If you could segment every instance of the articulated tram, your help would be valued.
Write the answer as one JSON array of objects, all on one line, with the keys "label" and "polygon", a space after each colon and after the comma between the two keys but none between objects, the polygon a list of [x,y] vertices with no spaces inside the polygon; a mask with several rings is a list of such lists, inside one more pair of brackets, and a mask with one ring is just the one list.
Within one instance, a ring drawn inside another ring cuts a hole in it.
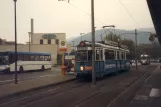
[{"label": "articulated tram", "polygon": [[[96,76],[97,78],[101,78],[108,74],[112,73],[116,73],[120,71],[126,71],[130,70],[130,60],[127,60],[127,55],[129,54],[129,50],[128,50],[127,46],[122,45],[118,47],[118,44],[114,42],[111,41],[107,41],[109,42],[103,43],[99,42],[95,43],[95,66]],[[75,69],[76,77],[87,77],[92,76],[92,43],[88,41],[82,41],[77,47],[77,51],[75,61]]]}]

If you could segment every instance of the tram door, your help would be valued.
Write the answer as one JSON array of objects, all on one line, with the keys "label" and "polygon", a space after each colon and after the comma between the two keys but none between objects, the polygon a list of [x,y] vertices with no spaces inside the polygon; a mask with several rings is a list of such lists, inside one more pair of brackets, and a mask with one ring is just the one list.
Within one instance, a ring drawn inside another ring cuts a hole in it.
[{"label": "tram door", "polygon": [[95,58],[96,72],[103,72],[104,71],[104,67],[103,54],[103,49],[101,47],[100,49],[96,49]]}]

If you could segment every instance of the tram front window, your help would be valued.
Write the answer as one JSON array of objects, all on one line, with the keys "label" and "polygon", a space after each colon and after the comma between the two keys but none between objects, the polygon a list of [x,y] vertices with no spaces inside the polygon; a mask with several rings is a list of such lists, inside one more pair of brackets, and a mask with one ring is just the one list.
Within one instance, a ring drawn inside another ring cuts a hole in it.
[{"label": "tram front window", "polygon": [[76,56],[76,61],[88,60],[87,59],[87,52],[78,52]]}]

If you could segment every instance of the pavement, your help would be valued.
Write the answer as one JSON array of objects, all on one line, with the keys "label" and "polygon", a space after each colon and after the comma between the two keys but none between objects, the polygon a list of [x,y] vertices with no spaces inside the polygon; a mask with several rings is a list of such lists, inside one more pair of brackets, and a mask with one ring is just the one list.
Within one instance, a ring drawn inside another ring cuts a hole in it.
[{"label": "pavement", "polygon": [[128,107],[161,107],[161,70],[159,66],[145,82],[136,94],[134,98],[130,103],[130,106]]},{"label": "pavement", "polygon": [[146,66],[139,66],[137,71],[136,69],[135,71],[135,67],[132,67],[130,72],[126,72],[120,73],[116,75],[110,75],[104,78],[105,79],[98,80],[96,86],[91,85],[91,82],[82,81],[78,80],[68,82],[64,84],[62,84],[55,86],[50,86],[52,87],[45,89],[47,90],[35,90],[30,93],[18,95],[14,97],[6,99],[0,99],[0,107],[129,107],[124,104],[124,101],[129,102],[134,98],[135,94],[140,88],[144,82],[144,81],[148,79],[152,72],[156,69],[157,65],[148,65]]},{"label": "pavement", "polygon": [[70,81],[75,79],[75,75],[64,75],[66,76],[61,75],[61,70],[59,68],[55,68],[57,69],[56,71],[54,67],[51,71],[38,72],[34,72],[24,73],[18,74],[18,84],[14,84],[14,74],[0,75],[0,98],[11,96],[12,96],[26,92],[27,92],[38,89],[47,87],[51,85],[61,84],[62,83]]}]

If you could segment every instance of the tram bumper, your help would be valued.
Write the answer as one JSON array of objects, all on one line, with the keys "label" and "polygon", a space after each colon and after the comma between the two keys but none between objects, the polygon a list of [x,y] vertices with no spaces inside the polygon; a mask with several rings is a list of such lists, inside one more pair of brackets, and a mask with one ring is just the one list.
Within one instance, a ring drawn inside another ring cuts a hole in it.
[{"label": "tram bumper", "polygon": [[85,78],[83,77],[88,77],[92,75],[92,67],[90,66],[80,66],[80,68],[76,70],[76,77],[79,78],[83,78],[81,77]]},{"label": "tram bumper", "polygon": [[78,72],[76,73],[76,77],[79,78],[91,76],[91,72],[87,71],[89,72]]}]

